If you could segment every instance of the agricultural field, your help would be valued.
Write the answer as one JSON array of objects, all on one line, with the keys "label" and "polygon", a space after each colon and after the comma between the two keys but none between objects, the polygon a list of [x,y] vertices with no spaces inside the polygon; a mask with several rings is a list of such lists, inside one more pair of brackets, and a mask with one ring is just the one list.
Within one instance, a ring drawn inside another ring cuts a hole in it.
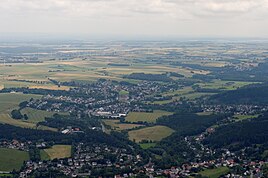
[{"label": "agricultural field", "polygon": [[156,146],[156,143],[141,143],[139,144],[142,149],[146,149]]},{"label": "agricultural field", "polygon": [[234,115],[233,117],[236,121],[240,121],[244,120],[257,118],[259,115],[260,114],[255,114],[257,115]]},{"label": "agricultural field", "polygon": [[156,110],[151,113],[149,111],[148,113],[146,112],[131,112],[127,115],[126,120],[126,121],[131,122],[137,122],[141,121],[142,122],[155,123],[157,119],[163,116],[166,116],[174,114],[171,112],[169,112],[161,110]]},{"label": "agricultural field", "polygon": [[48,154],[43,150],[40,150],[40,154],[41,160],[50,160],[50,158]]},{"label": "agricultural field", "polygon": [[[67,158],[71,156],[71,145],[55,145],[50,148],[46,149],[43,150],[47,153],[47,154],[50,159],[52,160],[58,158]],[[46,158],[47,156],[46,157],[43,153],[43,158]]]},{"label": "agricultural field", "polygon": [[25,108],[21,110],[22,115],[23,114],[27,114],[28,118],[27,122],[36,123],[44,121],[46,117],[51,117],[55,114],[57,113],[60,114],[64,115],[68,113],[65,113],[51,112],[47,111],[39,110],[31,108]]},{"label": "agricultural field", "polygon": [[18,93],[1,93],[0,96],[0,113],[7,113],[11,111],[11,109],[18,107],[19,103],[23,102],[21,101],[26,101],[31,99],[32,98],[37,99],[41,98],[41,95],[26,94]]},{"label": "agricultural field", "polygon": [[0,114],[0,123],[5,124],[13,125],[14,126],[25,128],[36,128],[36,124],[28,122],[22,120],[18,120],[11,118],[12,117],[8,114]]},{"label": "agricultural field", "polygon": [[140,124],[134,124],[120,123],[120,120],[102,119],[104,120],[102,121],[106,124],[104,125],[107,125],[111,127],[111,130],[121,131],[124,130],[132,129],[134,128],[144,126]]},{"label": "agricultural field", "polygon": [[229,168],[225,167],[219,167],[217,168],[211,169],[207,169],[198,173],[201,175],[209,178],[217,178],[224,174],[225,174],[229,172]]},{"label": "agricultural field", "polygon": [[128,132],[129,138],[131,141],[140,142],[143,140],[159,141],[166,137],[170,136],[174,131],[168,127],[164,126],[152,126],[154,127],[149,127],[136,130],[133,130]]},{"label": "agricultural field", "polygon": [[0,171],[12,171],[13,169],[18,170],[20,169],[23,164],[24,161],[29,160],[29,156],[28,152],[16,150],[17,149],[0,148]]},{"label": "agricultural field", "polygon": [[199,86],[204,89],[212,89],[229,90],[235,90],[241,87],[252,84],[257,83],[255,82],[248,82],[232,81],[226,81],[216,80],[211,81],[213,82],[201,83],[200,82]]}]

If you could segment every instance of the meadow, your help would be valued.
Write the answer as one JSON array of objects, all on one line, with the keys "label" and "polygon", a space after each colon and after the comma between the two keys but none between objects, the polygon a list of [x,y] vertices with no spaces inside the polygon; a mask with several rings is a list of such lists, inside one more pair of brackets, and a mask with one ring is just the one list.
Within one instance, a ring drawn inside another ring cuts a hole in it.
[{"label": "meadow", "polygon": [[152,147],[156,146],[156,143],[141,143],[139,144],[142,149],[148,149]]},{"label": "meadow", "polygon": [[17,149],[1,148],[0,149],[0,171],[12,171],[13,169],[18,170],[20,169],[23,164],[24,161],[29,160],[29,156],[28,152],[16,150]]},{"label": "meadow", "polygon": [[19,103],[23,102],[21,101],[26,101],[31,99],[32,98],[37,99],[41,98],[41,95],[26,94],[18,93],[0,93],[0,113],[8,113],[13,109],[17,107],[18,107]]},{"label": "meadow", "polygon": [[[58,158],[69,158],[71,155],[71,145],[55,145],[50,148],[46,149],[44,149],[44,150],[48,156],[51,160]],[[43,152],[43,158],[45,159],[47,157]]]},{"label": "meadow", "polygon": [[69,113],[64,113],[52,112],[40,110],[35,109],[31,108],[25,108],[21,110],[22,115],[23,114],[27,114],[28,118],[27,122],[36,123],[44,121],[46,117],[51,117],[55,114],[57,113],[63,115],[65,115]]},{"label": "meadow", "polygon": [[127,115],[126,120],[126,121],[131,122],[137,122],[141,121],[142,122],[155,123],[157,119],[163,116],[166,116],[174,114],[171,112],[169,112],[161,110],[156,110],[152,112],[131,112]]},{"label": "meadow", "polygon": [[225,167],[219,167],[217,168],[211,169],[207,169],[203,171],[199,172],[199,174],[205,177],[212,178],[216,178],[220,177],[220,176],[225,174],[229,172],[229,168]]},{"label": "meadow", "polygon": [[131,141],[140,142],[143,140],[154,141],[159,141],[166,137],[170,136],[174,131],[168,127],[164,126],[154,126],[152,127],[148,127],[136,130],[133,130],[128,132],[129,138]]},{"label": "meadow", "polygon": [[140,124],[132,124],[124,123],[120,123],[120,120],[119,120],[103,119],[103,122],[107,125],[111,127],[111,130],[121,131],[124,130],[132,129],[134,128],[144,126]]}]

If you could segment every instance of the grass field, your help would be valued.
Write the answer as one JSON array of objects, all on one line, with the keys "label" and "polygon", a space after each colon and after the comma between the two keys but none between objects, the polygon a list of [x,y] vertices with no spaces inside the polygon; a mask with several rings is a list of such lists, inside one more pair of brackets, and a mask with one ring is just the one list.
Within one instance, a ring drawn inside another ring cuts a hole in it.
[{"label": "grass field", "polygon": [[199,173],[200,175],[210,178],[217,178],[224,174],[228,173],[229,172],[229,168],[225,167],[218,167],[220,168],[211,169],[207,169]]},{"label": "grass field", "polygon": [[236,121],[239,121],[249,119],[251,119],[256,118],[260,115],[258,114],[254,115],[234,115],[233,118],[235,118]]},{"label": "grass field", "polygon": [[169,128],[170,127],[162,126],[152,126],[154,127],[149,127],[136,130],[130,131],[128,133],[130,141],[131,140],[137,142],[141,142],[143,140],[159,141],[166,137],[170,135],[175,131]]},{"label": "grass field", "polygon": [[[40,110],[35,109],[31,108],[25,108],[21,110],[22,115],[23,114],[28,114],[26,115],[30,118],[26,121],[28,122],[37,123],[45,120],[45,117],[51,117],[56,113],[58,112],[51,112]],[[68,114],[66,113],[57,113],[60,114]]]},{"label": "grass field", "polygon": [[6,112],[4,113],[6,113],[10,111],[10,110],[19,106],[17,105],[23,101],[26,101],[31,99],[32,98],[36,99],[41,98],[41,95],[26,94],[18,93],[1,93],[0,96],[0,113]]},{"label": "grass field", "polygon": [[173,113],[165,111],[159,110],[155,110],[155,111],[151,113],[143,112],[131,112],[127,115],[126,120],[126,121],[131,122],[139,122],[139,121],[151,123],[155,123],[157,119],[163,116],[165,116],[172,115]]},{"label": "grass field", "polygon": [[48,154],[43,150],[40,150],[41,161],[42,160],[50,160],[50,158]]},{"label": "grass field", "polygon": [[207,83],[203,83],[199,84],[201,88],[208,89],[213,89],[230,90],[234,90],[240,87],[246,86],[247,85],[255,83],[253,82],[248,82],[232,81],[224,81],[218,80],[214,80],[211,82]]},{"label": "grass field", "polygon": [[[67,158],[71,156],[71,145],[56,145],[52,146],[52,148],[46,149],[43,150],[47,153],[47,154],[50,159],[52,160],[56,158]],[[45,156],[42,157],[45,158]]]},{"label": "grass field", "polygon": [[157,144],[155,143],[141,143],[138,145],[140,145],[142,149],[147,149],[155,146]]},{"label": "grass field", "polygon": [[28,160],[29,158],[29,154],[27,152],[16,150],[17,149],[0,148],[0,171],[12,171],[13,169],[18,170],[20,169],[24,161]]},{"label": "grass field", "polygon": [[28,128],[35,128],[36,126],[36,124],[28,122],[25,122],[21,120],[12,119],[10,115],[8,114],[0,114],[0,123],[5,124],[7,124],[19,127]]},{"label": "grass field", "polygon": [[131,129],[137,127],[144,126],[140,124],[130,124],[120,123],[120,121],[118,120],[104,119],[103,122],[107,125],[111,126],[112,130],[122,131],[123,130]]},{"label": "grass field", "polygon": [[[20,102],[29,100],[32,98],[38,99],[41,98],[41,95],[26,94],[18,93],[1,93],[0,96],[0,123],[7,124],[9,124],[15,126],[26,128],[36,128],[36,124],[37,122],[42,120],[45,116],[49,116],[54,114],[50,113],[49,114],[45,111],[41,111],[28,108],[22,110],[22,114],[26,114],[30,117],[28,121],[18,120],[11,118],[10,113],[12,109],[17,108]],[[56,129],[51,128],[43,126],[41,126],[37,129],[56,131]]]}]

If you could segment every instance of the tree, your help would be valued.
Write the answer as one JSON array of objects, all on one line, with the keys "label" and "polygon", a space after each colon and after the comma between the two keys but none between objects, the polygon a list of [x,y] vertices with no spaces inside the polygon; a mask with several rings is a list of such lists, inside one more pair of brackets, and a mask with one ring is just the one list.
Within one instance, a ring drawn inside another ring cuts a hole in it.
[{"label": "tree", "polygon": [[23,117],[23,116],[19,110],[15,109],[13,111],[12,109],[11,115],[13,119],[22,119]]}]

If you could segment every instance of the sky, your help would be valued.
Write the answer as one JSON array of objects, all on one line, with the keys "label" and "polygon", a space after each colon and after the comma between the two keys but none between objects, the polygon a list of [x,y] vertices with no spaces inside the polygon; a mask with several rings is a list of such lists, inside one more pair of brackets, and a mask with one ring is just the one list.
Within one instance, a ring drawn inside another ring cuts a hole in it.
[{"label": "sky", "polygon": [[221,38],[268,38],[268,0],[0,0],[0,37],[5,37],[17,35],[35,35],[68,36],[105,37],[130,37],[189,38],[212,38],[216,37]]}]

